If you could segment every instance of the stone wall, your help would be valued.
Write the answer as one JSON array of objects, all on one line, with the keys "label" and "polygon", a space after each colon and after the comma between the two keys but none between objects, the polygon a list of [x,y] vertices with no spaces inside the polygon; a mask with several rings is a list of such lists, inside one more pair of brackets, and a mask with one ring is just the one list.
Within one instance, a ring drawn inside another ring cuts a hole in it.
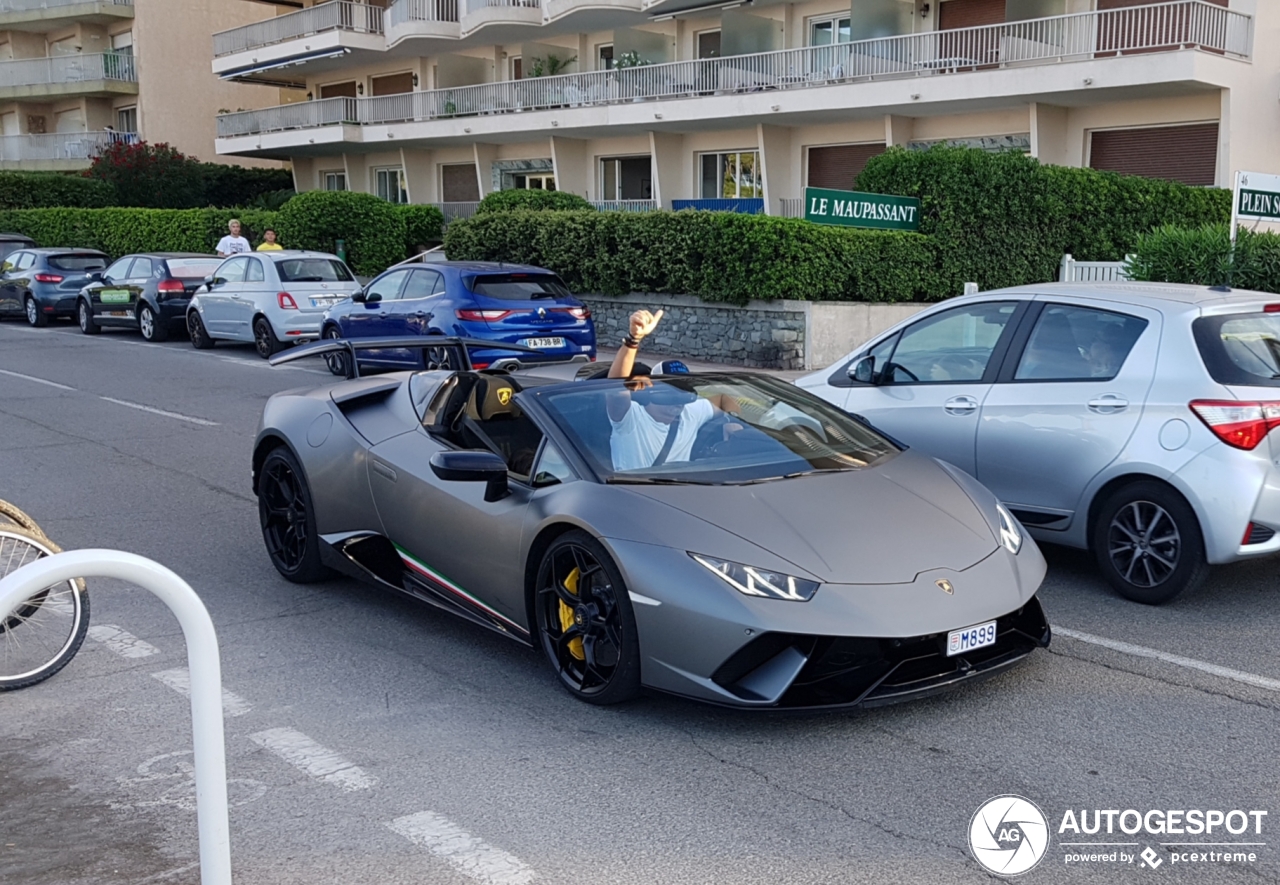
[{"label": "stone wall", "polygon": [[637,309],[664,310],[664,316],[656,331],[645,343],[645,352],[756,368],[805,369],[806,328],[808,321],[807,303],[793,301],[753,302],[745,307],[704,302],[692,296],[634,294],[620,297],[583,295],[579,298],[591,308],[595,320],[598,340],[604,348],[616,347],[627,333],[629,315]]}]

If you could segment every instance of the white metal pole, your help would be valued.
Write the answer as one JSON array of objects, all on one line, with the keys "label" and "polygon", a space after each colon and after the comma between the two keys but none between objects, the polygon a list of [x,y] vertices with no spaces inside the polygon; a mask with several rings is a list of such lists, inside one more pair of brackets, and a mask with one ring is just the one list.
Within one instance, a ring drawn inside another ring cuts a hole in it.
[{"label": "white metal pole", "polygon": [[126,552],[101,549],[88,549],[62,553],[38,560],[0,579],[0,622],[19,605],[43,589],[79,577],[110,577],[141,586],[162,600],[177,617],[185,638],[189,662],[201,877],[202,885],[231,885],[231,874],[220,658],[214,625],[203,603],[193,589],[174,572],[149,559]]},{"label": "white metal pole", "polygon": [[1232,258],[1234,258],[1234,249],[1237,237],[1237,230],[1239,218],[1239,207],[1243,173],[1238,170],[1235,174],[1233,187],[1230,238],[1232,250]]}]

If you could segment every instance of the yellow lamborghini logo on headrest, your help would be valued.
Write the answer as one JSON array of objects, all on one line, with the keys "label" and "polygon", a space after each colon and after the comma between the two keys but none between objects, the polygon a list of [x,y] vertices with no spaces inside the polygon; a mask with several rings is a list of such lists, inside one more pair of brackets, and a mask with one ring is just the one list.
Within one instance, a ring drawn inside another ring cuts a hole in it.
[{"label": "yellow lamborghini logo on headrest", "polygon": [[503,407],[509,404],[513,395],[513,391],[509,388],[500,388],[497,392],[497,397],[499,402]]}]

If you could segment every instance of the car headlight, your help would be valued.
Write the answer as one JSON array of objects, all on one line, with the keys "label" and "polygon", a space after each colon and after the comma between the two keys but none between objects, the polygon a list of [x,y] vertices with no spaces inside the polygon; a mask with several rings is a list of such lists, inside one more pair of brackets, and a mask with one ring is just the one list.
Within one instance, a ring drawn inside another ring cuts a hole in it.
[{"label": "car headlight", "polygon": [[807,601],[812,598],[819,586],[817,582],[696,553],[690,552],[690,556],[738,591],[749,596],[796,601]]},{"label": "car headlight", "polygon": [[1000,522],[999,535],[1000,543],[1013,554],[1017,554],[1022,544],[1023,536],[1017,522],[1009,511],[1001,504],[996,504]]}]

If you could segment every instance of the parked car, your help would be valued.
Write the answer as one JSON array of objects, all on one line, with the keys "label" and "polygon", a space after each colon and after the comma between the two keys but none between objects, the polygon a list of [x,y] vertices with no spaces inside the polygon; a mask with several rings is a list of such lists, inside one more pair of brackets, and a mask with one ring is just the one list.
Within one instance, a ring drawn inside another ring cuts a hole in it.
[{"label": "parked car", "polygon": [[212,348],[217,340],[252,342],[262,358],[268,358],[289,344],[318,338],[325,310],[360,290],[359,284],[347,265],[335,255],[314,251],[286,250],[235,255],[224,260],[192,297],[186,313],[187,328],[194,346],[200,349]]},{"label": "parked car", "polygon": [[1121,596],[1157,605],[1200,583],[1211,566],[1280,552],[1280,436],[1268,435],[1280,420],[1280,297],[1255,292],[1160,283],[1040,284],[994,291],[941,303],[892,328],[827,369],[796,382],[920,450],[958,466],[990,488],[1037,539],[1091,550],[1101,572]]},{"label": "parked car", "polygon": [[[722,705],[751,708],[871,707],[926,696],[1001,672],[1050,642],[1051,632],[1036,594],[1046,571],[1042,554],[990,492],[964,473],[900,446],[865,424],[780,379],[744,372],[665,374],[646,387],[630,387],[621,379],[575,380],[569,364],[516,371],[420,371],[348,380],[276,394],[266,403],[254,447],[252,469],[266,554],[283,577],[299,584],[325,579],[332,568],[426,602],[542,651],[565,689],[581,700],[599,704],[626,701],[645,687]],[[691,435],[646,466],[617,454],[613,429],[619,404],[625,411],[681,416]],[[277,364],[344,348],[348,342],[320,342],[273,358]]]},{"label": "parked car", "polygon": [[0,276],[0,315],[24,315],[32,326],[45,327],[50,318],[75,316],[78,293],[91,279],[91,275],[106,268],[109,256],[96,250],[70,249],[26,248],[10,254],[6,260],[7,269]]},{"label": "parked car", "polygon": [[186,312],[191,296],[222,263],[221,258],[193,253],[144,253],[124,256],[100,273],[93,273],[91,282],[81,290],[76,313],[81,332],[97,335],[102,325],[137,328],[145,340],[157,342],[166,340],[175,328],[184,329]]},{"label": "parked car", "polygon": [[16,233],[6,233],[0,232],[0,267],[8,260],[8,256],[21,249],[36,247],[35,241],[24,235]]},{"label": "parked car", "polygon": [[[538,349],[543,356],[477,348],[471,354],[475,367],[508,366],[551,361],[593,361],[597,355],[595,329],[590,312],[553,272],[537,267],[489,262],[433,262],[426,266],[396,266],[381,274],[350,300],[337,304],[326,314],[322,335],[329,338],[399,337],[417,335],[445,335],[520,344]],[[361,366],[388,368],[425,368],[424,359],[433,366],[447,367],[449,349],[416,349],[370,350],[359,355]],[[334,374],[347,374],[343,357],[334,357],[328,361]]]}]

